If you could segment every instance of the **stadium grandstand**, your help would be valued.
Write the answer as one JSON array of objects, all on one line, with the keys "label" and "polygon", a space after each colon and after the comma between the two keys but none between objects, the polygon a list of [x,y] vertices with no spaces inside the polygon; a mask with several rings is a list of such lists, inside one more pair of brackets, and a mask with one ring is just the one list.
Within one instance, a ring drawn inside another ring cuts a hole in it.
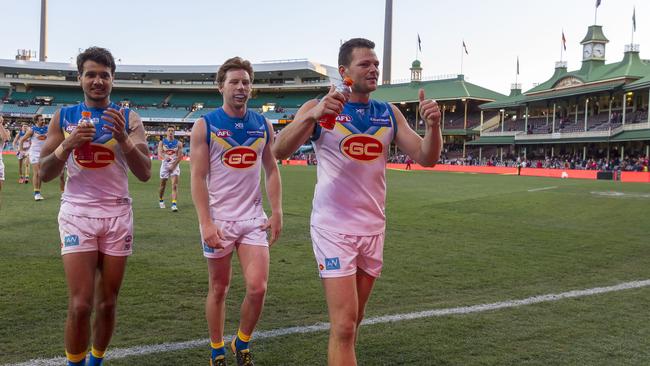
[{"label": "stadium grandstand", "polygon": [[519,160],[537,161],[538,166],[565,166],[577,164],[583,168],[603,169],[618,162],[637,162],[650,157],[650,117],[648,113],[650,94],[650,60],[640,59],[639,44],[626,45],[621,61],[605,64],[607,39],[601,25],[591,25],[581,43],[583,57],[581,69],[568,71],[566,62],[557,62],[552,76],[546,81],[523,93],[519,84],[513,84],[510,95],[479,106],[481,118],[480,133],[474,140],[467,142],[467,149],[473,160],[499,162]]},{"label": "stadium grandstand", "polygon": [[[187,134],[193,122],[204,114],[222,105],[222,99],[215,84],[217,65],[194,66],[124,65],[117,65],[112,100],[127,105],[141,115],[149,134],[161,136],[167,125],[176,125],[179,135]],[[49,119],[57,109],[63,106],[77,103],[83,100],[83,94],[78,85],[76,64],[18,60],[0,60],[0,114],[10,119],[9,128],[15,130],[20,121],[28,121],[34,114],[42,114]],[[255,72],[253,94],[248,106],[262,113],[278,128],[291,121],[299,107],[306,101],[326,93],[333,78],[339,77],[336,68],[305,60],[287,60],[254,64]]]}]

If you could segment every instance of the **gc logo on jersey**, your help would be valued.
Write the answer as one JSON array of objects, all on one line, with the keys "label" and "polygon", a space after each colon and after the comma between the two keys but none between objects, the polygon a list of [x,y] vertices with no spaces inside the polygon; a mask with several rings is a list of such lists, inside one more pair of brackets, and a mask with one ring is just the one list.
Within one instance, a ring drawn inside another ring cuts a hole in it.
[{"label": "gc logo on jersey", "polygon": [[350,159],[365,162],[370,162],[379,158],[383,153],[383,143],[372,136],[363,134],[353,134],[343,139],[340,144],[340,149],[343,154]]},{"label": "gc logo on jersey", "polygon": [[246,169],[254,166],[257,160],[257,152],[250,147],[240,146],[229,149],[222,154],[222,160],[223,164],[231,168],[238,169]]},{"label": "gc logo on jersey", "polygon": [[82,167],[92,169],[96,169],[105,167],[113,163],[115,159],[115,155],[112,150],[101,145],[95,144],[91,144],[92,159],[80,159],[79,155],[80,153],[79,149],[75,149],[73,152],[75,162]]}]

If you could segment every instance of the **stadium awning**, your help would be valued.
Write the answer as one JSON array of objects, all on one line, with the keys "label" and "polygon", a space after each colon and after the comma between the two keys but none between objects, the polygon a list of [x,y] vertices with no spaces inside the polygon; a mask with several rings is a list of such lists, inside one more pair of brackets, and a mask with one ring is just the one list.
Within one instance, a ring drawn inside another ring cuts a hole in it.
[{"label": "stadium awning", "polygon": [[591,94],[604,91],[609,91],[619,87],[625,83],[623,82],[619,82],[615,83],[610,83],[591,87],[581,88],[573,88],[569,90],[562,90],[554,92],[537,95],[530,95],[526,97],[525,102],[530,102],[562,98],[571,96],[587,94]]},{"label": "stadium awning", "polygon": [[615,136],[610,139],[611,142],[634,141],[650,140],[650,129],[642,129],[644,130],[639,130],[625,131]]}]

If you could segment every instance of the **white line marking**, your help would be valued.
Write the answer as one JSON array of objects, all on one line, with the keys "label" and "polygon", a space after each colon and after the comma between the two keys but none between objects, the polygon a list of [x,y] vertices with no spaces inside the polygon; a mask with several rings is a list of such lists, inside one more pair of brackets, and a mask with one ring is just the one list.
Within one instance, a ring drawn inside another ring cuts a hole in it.
[{"label": "white line marking", "polygon": [[633,193],[628,193],[613,191],[602,192],[598,192],[592,191],[591,194],[601,196],[615,198],[650,198],[650,194],[637,193],[631,192]]},{"label": "white line marking", "polygon": [[549,186],[551,187],[546,187],[531,189],[528,190],[528,192],[535,192],[549,190],[553,189],[557,189],[559,187],[555,186]]},{"label": "white line marking", "polygon": [[[369,325],[451,315],[468,314],[522,306],[546,302],[551,302],[569,298],[575,298],[650,286],[650,279],[623,283],[617,285],[580,290],[576,290],[555,294],[550,294],[535,296],[523,299],[509,300],[493,303],[443,309],[438,309],[416,312],[375,317],[364,320],[362,324]],[[149,345],[120,349],[110,349],[106,359],[114,359],[187,349],[202,347],[207,347],[209,340],[204,338],[190,341]],[[259,332],[255,334],[255,339],[273,338],[286,335],[311,333],[329,330],[329,323],[318,323],[310,326],[299,326]],[[3,366],[57,366],[65,363],[65,359],[61,357],[47,359],[36,359],[14,364],[6,364]],[[233,338],[230,336],[224,338]]]}]

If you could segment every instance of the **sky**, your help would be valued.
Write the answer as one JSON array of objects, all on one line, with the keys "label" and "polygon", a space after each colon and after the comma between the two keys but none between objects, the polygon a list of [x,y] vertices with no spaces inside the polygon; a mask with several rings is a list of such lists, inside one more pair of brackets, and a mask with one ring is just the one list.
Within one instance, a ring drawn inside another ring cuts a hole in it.
[{"label": "sky", "polygon": [[[95,45],[108,48],[122,64],[179,65],[217,65],[236,54],[257,63],[272,60],[305,59],[336,67],[340,41],[356,37],[368,38],[376,43],[376,51],[381,63],[383,54],[385,0],[328,0],[324,1],[294,0],[227,1],[223,0],[109,0],[48,0],[48,62],[70,62],[80,50]],[[463,39],[470,54],[463,56],[463,73],[469,82],[506,94],[516,79],[525,91],[551,77],[556,61],[560,60],[562,30],[567,40],[567,50],[562,56],[570,71],[580,68],[583,47],[579,44],[594,21],[595,0],[454,0],[393,0],[393,28],[392,81],[409,80],[411,62],[417,57],[422,63],[424,79],[460,73]],[[631,43],[633,6],[637,8],[634,44],[640,44],[640,57],[650,60],[650,0],[602,0],[596,20],[610,41],[606,50],[607,63],[621,61],[625,44]],[[3,30],[0,52],[0,59],[13,59],[17,49],[39,50],[40,0],[0,0]],[[422,53],[417,53],[417,34],[421,39]],[[520,75],[516,75],[517,56],[520,63]]]}]

